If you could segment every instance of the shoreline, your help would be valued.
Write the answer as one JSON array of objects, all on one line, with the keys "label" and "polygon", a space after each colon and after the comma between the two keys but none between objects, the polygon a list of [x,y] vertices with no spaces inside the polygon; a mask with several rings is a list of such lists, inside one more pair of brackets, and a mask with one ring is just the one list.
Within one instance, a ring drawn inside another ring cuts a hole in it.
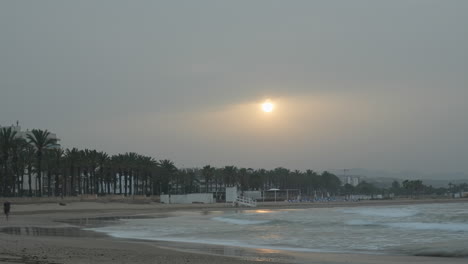
[{"label": "shoreline", "polygon": [[[272,263],[383,263],[407,262],[418,263],[465,263],[467,258],[447,258],[389,255],[378,255],[354,253],[295,252],[267,249],[256,249],[231,246],[219,246],[216,250],[214,245],[197,245],[197,247],[209,247],[216,253],[212,254],[208,252],[185,250],[176,242],[152,241],[139,241],[115,238],[110,236],[98,237],[74,236],[20,235],[7,234],[0,231],[0,263],[16,262],[23,263],[60,263],[193,263],[256,263],[260,261]],[[10,221],[0,220],[0,228],[10,227],[23,228],[29,227],[42,228],[68,228],[72,226],[67,220],[78,219],[108,218],[170,214],[174,214],[180,211],[239,210],[266,209],[294,209],[369,206],[383,206],[438,203],[467,203],[468,199],[423,199],[419,200],[392,200],[349,202],[303,203],[272,202],[260,203],[257,208],[239,208],[231,207],[226,204],[204,204],[182,205],[118,203],[82,202],[76,202],[62,206],[52,203],[40,203],[13,205]],[[220,247],[225,251],[244,251],[244,257],[240,254],[232,256],[220,255]]]}]

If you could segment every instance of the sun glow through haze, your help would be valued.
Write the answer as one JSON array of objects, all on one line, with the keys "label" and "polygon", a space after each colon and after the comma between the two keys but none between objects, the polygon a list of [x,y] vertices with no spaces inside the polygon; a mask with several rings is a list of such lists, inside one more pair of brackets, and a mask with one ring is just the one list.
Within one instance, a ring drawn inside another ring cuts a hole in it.
[{"label": "sun glow through haze", "polygon": [[261,106],[262,110],[263,111],[269,113],[273,111],[274,107],[273,103],[269,101],[264,102]]}]

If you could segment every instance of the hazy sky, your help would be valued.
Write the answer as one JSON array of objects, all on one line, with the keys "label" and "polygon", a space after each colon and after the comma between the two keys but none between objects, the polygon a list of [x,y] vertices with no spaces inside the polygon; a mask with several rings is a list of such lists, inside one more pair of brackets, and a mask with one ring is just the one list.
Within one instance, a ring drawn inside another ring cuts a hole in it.
[{"label": "hazy sky", "polygon": [[[19,120],[22,127],[47,129],[58,134],[64,147],[92,148],[113,153],[132,151],[174,160],[178,166],[229,165],[257,168],[323,169],[364,168],[394,171],[415,170],[426,172],[465,171],[468,160],[468,47],[468,0],[349,1],[310,0],[160,1],[8,1],[0,1],[0,125],[8,125]],[[259,103],[268,98],[275,102],[275,112],[268,114],[260,112]]]}]

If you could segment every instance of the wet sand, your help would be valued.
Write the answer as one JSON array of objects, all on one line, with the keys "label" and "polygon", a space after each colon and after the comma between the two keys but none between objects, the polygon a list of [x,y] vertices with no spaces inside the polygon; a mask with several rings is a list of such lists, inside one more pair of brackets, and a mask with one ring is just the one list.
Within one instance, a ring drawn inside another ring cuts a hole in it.
[{"label": "wet sand", "polygon": [[[104,224],[110,224],[119,217],[163,217],[167,214],[173,214],[180,210],[194,210],[198,211],[219,210],[234,210],[226,204],[205,205],[201,204],[185,205],[167,205],[155,203],[139,204],[116,202],[105,203],[101,202],[74,202],[61,207],[58,203],[12,204],[12,214],[8,222],[2,217],[0,221],[0,263],[141,263],[227,263],[256,263],[260,262],[277,263],[436,263],[467,263],[467,258],[451,258],[375,255],[330,253],[303,253],[261,249],[248,249],[236,247],[221,247],[180,243],[172,243],[148,241],[140,241],[112,238],[105,235],[83,230],[78,227],[92,227]],[[327,207],[379,206],[423,203],[468,202],[467,200],[393,200],[391,201],[369,201],[342,203],[260,203],[258,208],[304,208]]]}]

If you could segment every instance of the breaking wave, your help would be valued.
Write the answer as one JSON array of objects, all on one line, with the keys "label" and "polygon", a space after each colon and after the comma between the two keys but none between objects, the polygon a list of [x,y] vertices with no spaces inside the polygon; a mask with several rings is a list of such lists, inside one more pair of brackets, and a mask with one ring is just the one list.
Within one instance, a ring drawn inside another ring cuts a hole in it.
[{"label": "breaking wave", "polygon": [[404,206],[347,208],[342,209],[332,208],[315,208],[284,212],[279,210],[257,213],[253,211],[219,212],[215,214],[180,214],[176,216],[141,220],[131,219],[107,226],[91,229],[117,237],[162,241],[184,242],[206,244],[311,252],[349,252],[369,254],[391,253],[420,256],[443,257],[468,257],[468,204],[458,203],[453,205],[437,204]]},{"label": "breaking wave", "polygon": [[268,223],[271,221],[267,220],[255,220],[237,219],[221,217],[213,217],[212,220],[228,223],[238,225],[255,225]]},{"label": "breaking wave", "polygon": [[455,232],[459,231],[468,232],[468,224],[458,223],[434,223],[412,222],[402,222],[400,223],[389,223],[383,224],[386,226],[398,228],[417,230],[432,230],[451,231]]},{"label": "breaking wave", "polygon": [[419,213],[417,210],[408,209],[404,208],[361,208],[357,209],[345,209],[341,210],[342,212],[350,214],[358,214],[363,216],[367,216],[388,217],[395,218],[408,217],[413,216]]},{"label": "breaking wave", "polygon": [[386,223],[369,221],[356,219],[357,220],[351,220],[346,222],[347,225],[356,226],[379,226],[395,228],[417,230],[439,230],[443,231],[464,232],[468,232],[468,224],[458,223],[435,223],[413,222],[402,222]]}]

